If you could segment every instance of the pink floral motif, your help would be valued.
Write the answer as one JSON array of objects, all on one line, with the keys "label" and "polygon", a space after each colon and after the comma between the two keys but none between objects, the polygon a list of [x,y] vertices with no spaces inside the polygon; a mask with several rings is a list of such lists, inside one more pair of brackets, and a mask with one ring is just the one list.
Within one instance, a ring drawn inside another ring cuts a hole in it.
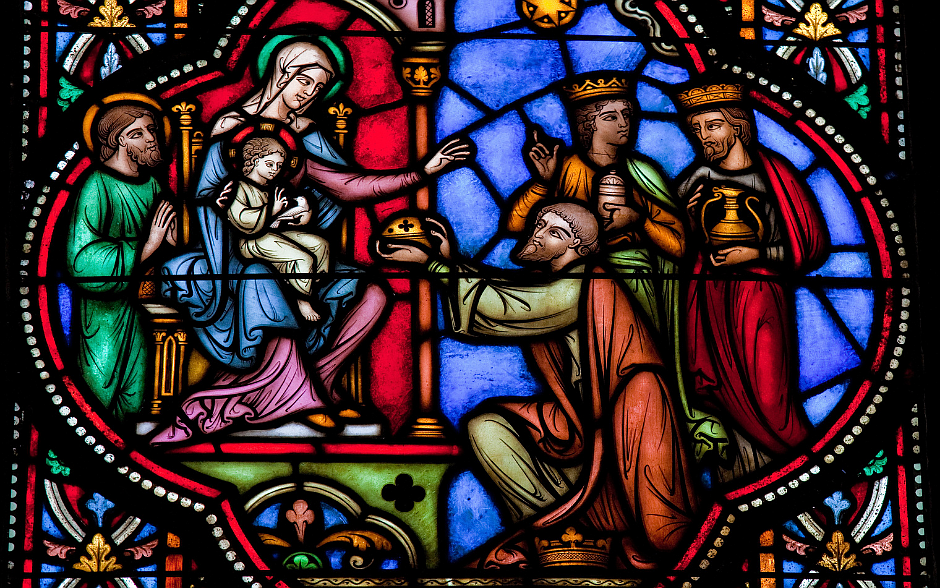
[{"label": "pink floral motif", "polygon": [[837,20],[846,20],[850,23],[853,24],[859,21],[864,21],[867,17],[868,6],[864,6],[857,8],[848,10],[835,16]]},{"label": "pink floral motif", "polygon": [[150,17],[161,15],[167,0],[157,0],[146,5],[134,7],[136,13],[147,18],[152,18]]},{"label": "pink floral motif", "polygon": [[785,26],[793,23],[796,19],[776,12],[762,5],[762,11],[764,15],[764,20],[777,26]]},{"label": "pink floral motif", "polygon": [[873,553],[879,556],[884,553],[892,550],[893,533],[890,534],[875,542],[861,548],[861,552],[867,554]]},{"label": "pink floral motif", "polygon": [[313,511],[309,509],[308,503],[303,500],[296,500],[292,506],[292,510],[288,511],[285,515],[288,521],[294,524],[298,538],[302,545],[303,539],[306,526],[315,520],[315,515]]},{"label": "pink floral motif", "polygon": [[69,551],[75,549],[75,547],[55,543],[47,540],[43,540],[43,544],[47,547],[47,556],[56,557],[63,559],[67,559]]},{"label": "pink floral motif", "polygon": [[807,550],[813,550],[813,548],[809,545],[795,540],[791,538],[784,534],[781,535],[786,543],[787,550],[795,552],[800,555],[807,556]]},{"label": "pink floral motif", "polygon": [[73,18],[78,18],[84,16],[90,12],[89,8],[71,3],[66,0],[57,0],[59,10],[62,15],[69,16]]},{"label": "pink floral motif", "polygon": [[154,548],[158,545],[159,539],[155,539],[147,543],[125,549],[124,554],[127,556],[132,556],[136,561],[142,558],[151,556]]}]

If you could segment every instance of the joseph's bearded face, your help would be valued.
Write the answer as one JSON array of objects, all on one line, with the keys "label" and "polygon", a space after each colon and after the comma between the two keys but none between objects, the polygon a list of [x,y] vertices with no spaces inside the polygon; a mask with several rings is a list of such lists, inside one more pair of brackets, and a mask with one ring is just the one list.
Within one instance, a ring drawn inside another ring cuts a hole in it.
[{"label": "joseph's bearded face", "polygon": [[516,254],[516,259],[525,262],[548,262],[560,257],[569,249],[577,246],[580,242],[567,221],[553,212],[546,212],[537,222],[533,232],[523,249]]},{"label": "joseph's bearded face", "polygon": [[737,140],[737,131],[724,117],[719,110],[695,115],[691,118],[691,130],[701,142],[706,159],[711,162],[723,160],[727,156]]},{"label": "joseph's bearded face", "polygon": [[153,167],[160,163],[162,159],[157,138],[157,126],[149,115],[137,119],[120,133],[119,141],[132,160],[138,164]]}]

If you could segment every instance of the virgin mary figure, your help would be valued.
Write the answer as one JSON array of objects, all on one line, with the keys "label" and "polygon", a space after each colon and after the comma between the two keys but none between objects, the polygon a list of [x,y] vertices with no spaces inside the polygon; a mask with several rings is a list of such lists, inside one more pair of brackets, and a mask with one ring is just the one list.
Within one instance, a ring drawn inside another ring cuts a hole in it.
[{"label": "virgin mary figure", "polygon": [[193,201],[200,236],[198,247],[167,262],[162,268],[161,294],[188,317],[204,354],[218,368],[209,386],[186,397],[174,422],[151,438],[151,443],[158,444],[188,440],[196,430],[212,434],[233,425],[248,426],[271,422],[299,412],[318,429],[328,432],[338,430],[343,420],[360,416],[337,385],[337,379],[380,322],[388,299],[383,287],[365,278],[361,269],[334,260],[331,278],[322,278],[314,292],[322,319],[314,324],[301,319],[295,298],[270,265],[241,258],[231,227],[224,219],[233,172],[222,153],[225,140],[252,124],[266,121],[284,125],[299,136],[306,161],[290,182],[315,208],[308,229],[322,235],[332,235],[335,244],[343,206],[385,201],[413,189],[470,154],[470,145],[453,139],[432,155],[420,169],[390,175],[355,169],[335,149],[314,120],[303,115],[317,98],[329,99],[342,88],[349,60],[338,45],[326,37],[312,38],[277,36],[267,42],[258,57],[259,79],[266,79],[263,87],[216,120]]}]

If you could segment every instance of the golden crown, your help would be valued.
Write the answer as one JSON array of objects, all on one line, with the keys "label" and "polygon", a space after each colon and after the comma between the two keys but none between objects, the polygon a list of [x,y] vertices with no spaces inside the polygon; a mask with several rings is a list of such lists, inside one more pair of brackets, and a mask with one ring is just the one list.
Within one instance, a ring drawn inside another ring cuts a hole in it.
[{"label": "golden crown", "polygon": [[385,227],[378,237],[383,241],[395,240],[412,241],[429,247],[431,245],[429,240],[428,235],[423,226],[423,220],[416,216],[400,216],[389,220],[385,223]]},{"label": "golden crown", "polygon": [[742,102],[744,93],[743,86],[739,84],[715,84],[693,88],[678,94],[677,98],[684,109],[697,109],[703,106],[715,103]]},{"label": "golden crown", "polygon": [[602,75],[596,75],[588,79],[579,80],[570,84],[562,86],[562,90],[567,99],[572,102],[591,101],[614,97],[626,97],[629,85],[626,78],[614,75]]},{"label": "golden crown", "polygon": [[559,540],[544,540],[536,537],[535,541],[539,562],[544,567],[575,566],[585,566],[607,568],[609,564],[611,542],[610,538],[586,539],[572,527],[568,527]]}]

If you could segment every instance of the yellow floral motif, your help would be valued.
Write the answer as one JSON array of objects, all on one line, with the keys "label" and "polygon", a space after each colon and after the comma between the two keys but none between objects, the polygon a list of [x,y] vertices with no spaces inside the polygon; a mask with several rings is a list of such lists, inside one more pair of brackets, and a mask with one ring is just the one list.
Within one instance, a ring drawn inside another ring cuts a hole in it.
[{"label": "yellow floral motif", "polygon": [[112,548],[107,544],[102,533],[96,533],[93,537],[90,543],[85,547],[86,551],[91,557],[81,556],[79,562],[73,565],[73,568],[88,572],[104,572],[122,569],[122,566],[117,562],[115,557],[107,557]]},{"label": "yellow floral motif", "polygon": [[352,114],[352,109],[346,106],[341,102],[336,105],[328,108],[328,113],[340,118],[345,118]]},{"label": "yellow floral motif", "polygon": [[117,0],[105,0],[103,4],[99,7],[99,11],[102,16],[100,17],[96,16],[89,24],[90,27],[133,27],[136,25],[130,24],[128,16],[122,16],[123,8],[117,4]]},{"label": "yellow floral motif", "polygon": [[402,71],[404,80],[413,88],[417,91],[423,91],[428,89],[436,83],[440,78],[440,67],[419,65],[415,68],[409,67],[404,67]]},{"label": "yellow floral motif", "polygon": [[562,535],[561,540],[565,542],[571,543],[571,547],[574,548],[576,543],[581,543],[584,539],[582,535],[576,532],[576,529],[573,527],[567,527],[565,534]]},{"label": "yellow floral motif", "polygon": [[832,541],[826,544],[831,555],[824,554],[818,564],[830,570],[837,571],[841,571],[862,565],[856,561],[856,555],[848,553],[851,547],[849,543],[845,541],[844,535],[839,531],[835,531],[832,536]]},{"label": "yellow floral motif", "polygon": [[794,32],[815,41],[817,41],[825,37],[841,34],[841,30],[831,23],[827,23],[828,15],[817,2],[811,5],[809,10],[804,16],[806,23],[799,23]]}]

